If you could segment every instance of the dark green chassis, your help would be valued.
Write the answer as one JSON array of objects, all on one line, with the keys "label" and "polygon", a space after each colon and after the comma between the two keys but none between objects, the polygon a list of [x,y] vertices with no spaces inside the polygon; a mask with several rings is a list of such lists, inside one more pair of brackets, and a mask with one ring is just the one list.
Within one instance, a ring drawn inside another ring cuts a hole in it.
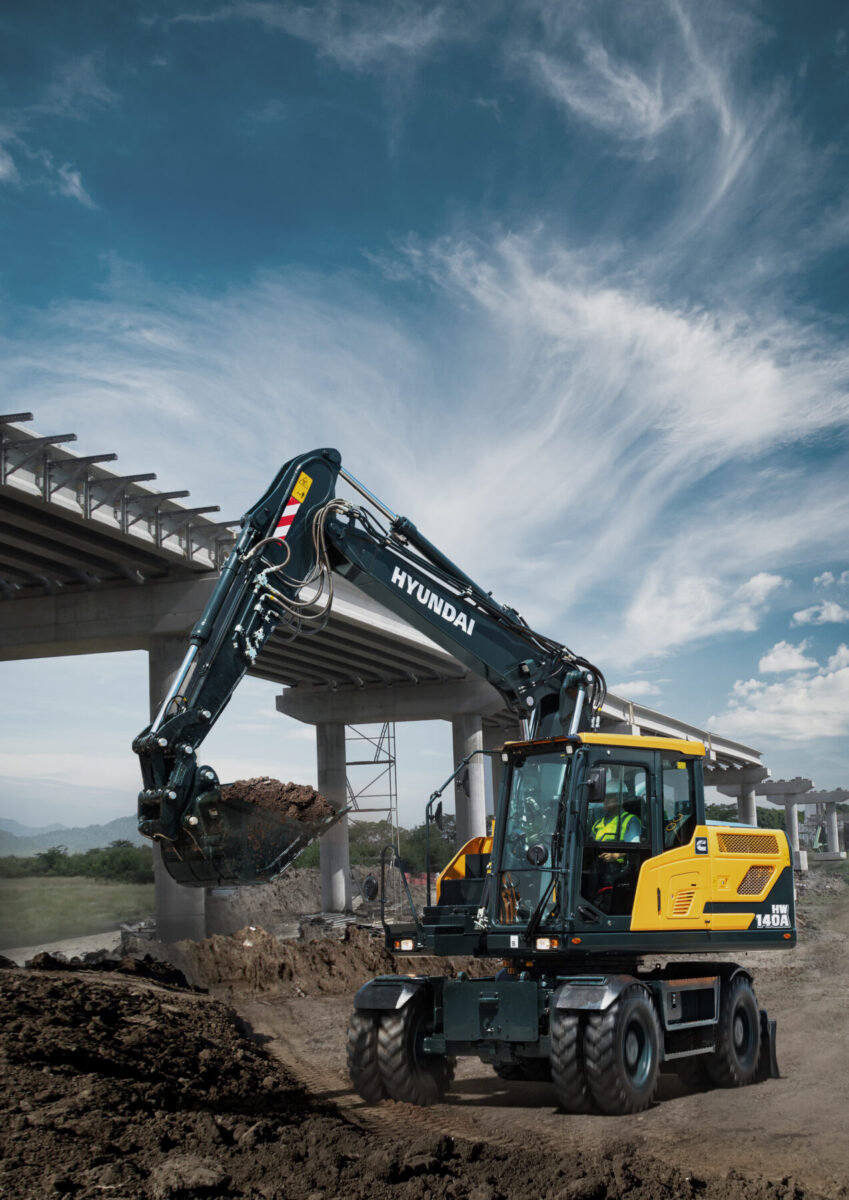
[{"label": "dark green chassis", "polygon": [[[713,1052],[722,989],[740,974],[751,980],[748,970],[729,962],[681,961],[646,972],[623,960],[586,961],[578,973],[561,958],[538,972],[527,969],[516,975],[503,970],[495,977],[471,979],[462,971],[455,978],[402,975],[379,976],[360,988],[355,997],[354,1009],[376,1013],[399,1010],[416,995],[426,1002],[429,1014],[427,1033],[421,1047],[424,1054],[455,1057],[471,1056],[496,1065],[550,1057],[549,1020],[555,1008],[588,1013],[607,1010],[627,987],[638,982],[652,993],[662,1032],[661,1061],[674,1071],[676,1061]],[[778,1077],[775,1044],[776,1024],[760,1009],[761,1049],[758,1077]]]},{"label": "dark green chassis", "polygon": [[[560,929],[538,929],[532,941],[541,935],[559,937],[561,949],[541,952],[524,938],[521,928],[480,930],[475,927],[476,908],[468,905],[425,907],[421,920],[405,926],[384,926],[387,947],[398,957],[416,958],[418,954],[499,958],[508,964],[497,976],[485,979],[408,976],[377,977],[358,991],[354,1008],[378,1013],[401,1008],[418,993],[431,1013],[421,1051],[438,1056],[475,1056],[494,1065],[550,1057],[549,1020],[553,1009],[585,1012],[606,1011],[629,984],[639,983],[650,989],[659,1018],[662,1037],[661,1057],[668,1070],[677,1060],[710,1053],[714,1048],[722,988],[740,973],[750,978],[749,972],[733,963],[701,960],[673,962],[645,971],[639,960],[656,955],[730,953],[744,949],[790,948],[796,944],[796,929],[757,928],[754,920],[749,930],[725,932],[711,930],[642,932],[623,929],[594,929],[566,921]],[[774,1023],[760,1010],[762,1050],[758,1076],[777,1076]],[[789,902],[793,913],[793,870],[786,868],[763,904],[746,903],[746,911],[769,913],[773,902]],[[411,939],[416,950],[401,953],[394,946],[403,939]],[[580,936],[577,947],[569,939]]]}]

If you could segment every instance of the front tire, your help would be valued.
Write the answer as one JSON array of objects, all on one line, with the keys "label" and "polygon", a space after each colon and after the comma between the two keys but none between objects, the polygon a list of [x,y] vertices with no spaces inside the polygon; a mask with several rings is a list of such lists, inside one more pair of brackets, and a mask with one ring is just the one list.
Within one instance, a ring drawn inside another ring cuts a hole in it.
[{"label": "front tire", "polygon": [[648,992],[641,985],[632,985],[624,990],[616,1001],[606,1011],[588,1013],[583,1044],[589,1092],[602,1113],[619,1115],[640,1112],[648,1107],[656,1092],[659,1071],[661,1035],[657,1014]]},{"label": "front tire", "polygon": [[400,1010],[384,1012],[381,1016],[378,1032],[377,1058],[383,1083],[389,1096],[393,1099],[421,1106],[429,1106],[442,1100],[447,1090],[453,1073],[451,1060],[434,1055],[426,1055],[423,1050],[423,1040],[429,1030],[432,1019],[430,996],[418,992]]},{"label": "front tire", "polygon": [[379,1014],[373,1011],[354,1010],[349,1021],[347,1037],[347,1063],[350,1079],[358,1095],[368,1104],[376,1104],[387,1097],[387,1092],[380,1071],[378,1060],[378,1040]]},{"label": "front tire", "polygon": [[555,1009],[551,1016],[550,1025],[551,1049],[551,1074],[560,1105],[568,1113],[588,1113],[593,1111],[593,1104],[589,1089],[584,1061],[584,1019],[581,1013]]},{"label": "front tire", "polygon": [[706,1063],[708,1075],[715,1084],[725,1087],[740,1087],[751,1083],[757,1076],[760,1052],[760,1016],[756,999],[749,978],[739,975],[722,987],[719,1019],[716,1031],[716,1050]]}]

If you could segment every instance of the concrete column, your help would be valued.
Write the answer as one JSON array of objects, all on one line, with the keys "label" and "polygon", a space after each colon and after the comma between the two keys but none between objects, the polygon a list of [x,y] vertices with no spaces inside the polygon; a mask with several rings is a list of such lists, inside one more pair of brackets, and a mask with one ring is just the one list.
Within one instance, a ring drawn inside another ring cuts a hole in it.
[{"label": "concrete column", "polygon": [[[155,912],[158,938],[168,943],[186,939],[199,940],[206,936],[205,919],[205,891],[201,888],[182,887],[171,878],[162,862],[159,848],[154,845]],[[155,716],[184,657],[187,647],[186,636],[164,636],[152,640],[148,648],[149,664],[149,697],[151,720]]]},{"label": "concrete column", "polygon": [[826,812],[826,819],[827,849],[829,853],[839,854],[840,851],[836,803],[828,803],[824,805]]},{"label": "concrete column", "polygon": [[799,842],[799,831],[797,801],[795,797],[786,799],[784,803],[786,818],[786,831],[789,842],[794,855],[799,852],[800,847]]},{"label": "concrete column", "polygon": [[[477,754],[455,781],[456,809],[456,845],[461,846],[472,837],[486,835],[486,801],[484,755]],[[453,749],[455,765],[474,750],[483,750],[483,733],[481,716],[458,714],[452,718]]]},{"label": "concrete column", "polygon": [[739,785],[738,812],[739,823],[757,826],[756,786],[752,784],[742,783]]},{"label": "concrete column", "polygon": [[[320,840],[320,857],[322,909],[328,912],[344,912],[352,908],[348,830],[347,815],[329,830]],[[318,777],[318,790],[333,804],[343,806],[347,802],[345,724],[325,723],[316,725]]]},{"label": "concrete column", "polygon": [[[483,756],[485,765],[485,782],[489,785],[487,789],[487,814],[494,813],[499,798],[504,770],[504,765],[501,761],[500,754],[495,753],[490,755]],[[483,727],[483,745],[486,750],[499,750],[505,739],[505,735],[502,730],[494,727]]]}]

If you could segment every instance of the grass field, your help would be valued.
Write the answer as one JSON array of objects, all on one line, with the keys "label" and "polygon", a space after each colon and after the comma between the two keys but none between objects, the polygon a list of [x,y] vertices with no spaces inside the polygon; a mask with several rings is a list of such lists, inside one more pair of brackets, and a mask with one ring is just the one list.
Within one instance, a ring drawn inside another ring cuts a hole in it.
[{"label": "grass field", "polygon": [[154,908],[154,884],[133,884],[74,877],[27,877],[14,879],[0,878],[0,950],[21,946],[29,946],[64,938],[105,932],[116,928],[119,922],[140,919],[152,915]]}]

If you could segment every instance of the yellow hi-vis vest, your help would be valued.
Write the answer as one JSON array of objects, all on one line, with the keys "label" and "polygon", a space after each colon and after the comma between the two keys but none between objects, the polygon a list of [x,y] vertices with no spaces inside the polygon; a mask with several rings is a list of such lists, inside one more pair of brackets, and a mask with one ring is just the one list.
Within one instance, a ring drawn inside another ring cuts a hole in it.
[{"label": "yellow hi-vis vest", "polygon": [[609,818],[600,817],[592,827],[591,836],[594,841],[614,841],[625,840],[627,829],[632,821],[636,821],[641,827],[641,823],[634,814],[625,812]]}]

